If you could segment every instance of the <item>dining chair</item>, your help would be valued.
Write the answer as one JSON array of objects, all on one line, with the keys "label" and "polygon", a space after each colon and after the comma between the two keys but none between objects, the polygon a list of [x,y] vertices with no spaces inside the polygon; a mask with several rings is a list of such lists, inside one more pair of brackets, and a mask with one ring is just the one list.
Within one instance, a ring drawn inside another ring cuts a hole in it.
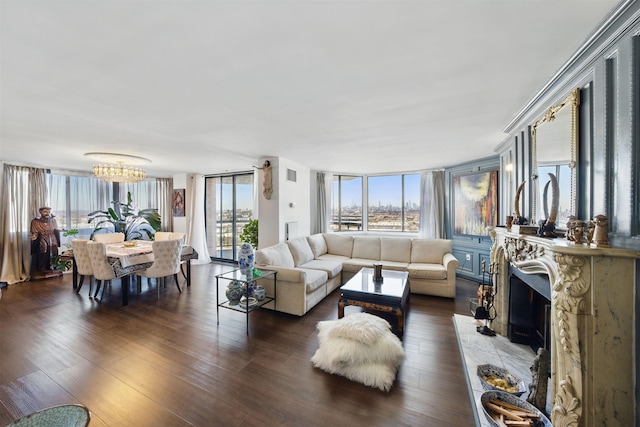
[{"label": "dining chair", "polygon": [[177,274],[180,270],[180,260],[182,244],[182,239],[171,239],[167,240],[153,241],[152,248],[154,259],[153,264],[145,270],[140,271],[136,273],[139,277],[153,278],[157,278],[157,284],[158,300],[160,295],[160,279],[173,275],[178,291],[181,292]]},{"label": "dining chair", "polygon": [[40,410],[25,416],[7,425],[6,427],[49,427],[54,426],[77,427],[85,427],[89,424],[91,417],[91,412],[86,406],[78,404],[67,404],[54,406]]},{"label": "dining chair", "polygon": [[157,241],[170,240],[171,238],[172,232],[169,232],[157,231],[154,236],[154,240]]},{"label": "dining chair", "polygon": [[125,238],[124,233],[118,232],[112,233],[101,233],[95,234],[93,238],[94,242],[98,242],[107,244],[118,243],[124,242]]},{"label": "dining chair", "polygon": [[112,279],[116,278],[113,268],[108,261],[105,244],[100,242],[90,242],[87,246],[93,271],[97,284],[96,290],[94,296],[96,298],[99,292],[102,282],[104,281],[103,291],[99,301],[101,301],[107,284],[110,284]]},{"label": "dining chair", "polygon": [[76,295],[80,292],[85,276],[89,276],[89,297],[91,297],[93,277],[93,270],[88,250],[89,240],[81,239],[74,239],[71,241],[74,259],[76,263],[77,272],[80,276],[78,285],[76,291]]}]

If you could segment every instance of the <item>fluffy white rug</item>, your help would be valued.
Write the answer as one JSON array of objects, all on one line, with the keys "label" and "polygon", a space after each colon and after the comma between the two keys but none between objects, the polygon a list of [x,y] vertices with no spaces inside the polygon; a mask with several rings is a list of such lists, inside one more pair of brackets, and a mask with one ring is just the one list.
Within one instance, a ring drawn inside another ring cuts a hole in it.
[{"label": "fluffy white rug", "polygon": [[372,387],[378,388],[384,391],[389,391],[395,379],[397,369],[404,359],[404,352],[401,341],[392,333],[389,323],[385,320],[367,313],[354,313],[338,320],[319,322],[317,326],[320,345],[311,360],[314,366],[332,374],[337,374]]}]

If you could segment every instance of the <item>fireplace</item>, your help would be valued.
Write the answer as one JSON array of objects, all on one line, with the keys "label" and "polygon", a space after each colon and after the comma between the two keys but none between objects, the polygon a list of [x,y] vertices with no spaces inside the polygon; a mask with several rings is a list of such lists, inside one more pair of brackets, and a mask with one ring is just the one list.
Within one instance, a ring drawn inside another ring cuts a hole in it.
[{"label": "fireplace", "polygon": [[[638,284],[636,260],[640,258],[640,252],[618,248],[605,248],[579,244],[560,239],[551,239],[515,234],[503,227],[493,227],[488,231],[492,239],[490,270],[496,290],[494,301],[497,315],[491,326],[497,334],[509,336],[511,292],[523,292],[513,297],[521,302],[529,299],[539,307],[531,311],[534,326],[528,325],[545,336],[539,324],[543,318],[550,327],[551,379],[551,420],[554,426],[600,427],[606,425],[637,426],[636,406],[638,398],[635,390],[636,362],[635,331],[635,289]],[[543,297],[550,302],[547,310],[544,300],[532,301]],[[511,280],[515,277],[527,285],[517,282],[512,286]],[[514,324],[521,321],[516,316]]]},{"label": "fireplace", "polygon": [[551,310],[550,293],[550,283],[547,275],[524,275],[516,269],[510,269],[509,292],[509,315],[507,335],[511,342],[528,345],[536,352],[540,346],[550,351],[551,347],[551,335],[550,314]]}]

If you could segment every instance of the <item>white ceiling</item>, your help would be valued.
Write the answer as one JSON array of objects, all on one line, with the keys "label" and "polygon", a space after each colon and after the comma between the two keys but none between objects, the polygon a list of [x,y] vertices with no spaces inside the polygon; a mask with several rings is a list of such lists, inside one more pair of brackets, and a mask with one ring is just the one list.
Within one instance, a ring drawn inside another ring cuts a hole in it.
[{"label": "white ceiling", "polygon": [[86,152],[116,152],[150,158],[149,175],[160,177],[186,172],[207,174],[250,169],[263,156],[283,157],[313,169],[337,172],[370,173],[415,171],[449,166],[496,154],[493,149],[507,137],[501,132],[577,49],[616,4],[617,0],[578,0],[271,1],[1,0],[0,43],[0,159],[11,163],[89,171],[93,162],[82,155]]}]

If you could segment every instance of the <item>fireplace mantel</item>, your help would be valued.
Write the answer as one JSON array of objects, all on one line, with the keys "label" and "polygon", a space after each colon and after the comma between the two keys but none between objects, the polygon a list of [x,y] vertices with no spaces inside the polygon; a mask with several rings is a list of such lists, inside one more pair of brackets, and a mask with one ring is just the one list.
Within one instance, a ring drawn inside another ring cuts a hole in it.
[{"label": "fireplace mantel", "polygon": [[560,239],[551,239],[515,234],[502,227],[489,228],[493,244],[491,250],[491,269],[496,287],[495,306],[498,314],[491,327],[498,333],[506,336],[509,305],[509,264],[527,274],[548,274],[551,287],[551,347],[552,371],[551,386],[552,400],[551,419],[555,427],[573,426],[596,427],[607,425],[637,426],[635,415],[636,398],[635,391],[635,314],[636,259],[640,259],[640,252],[617,248],[603,248],[577,244]]}]

